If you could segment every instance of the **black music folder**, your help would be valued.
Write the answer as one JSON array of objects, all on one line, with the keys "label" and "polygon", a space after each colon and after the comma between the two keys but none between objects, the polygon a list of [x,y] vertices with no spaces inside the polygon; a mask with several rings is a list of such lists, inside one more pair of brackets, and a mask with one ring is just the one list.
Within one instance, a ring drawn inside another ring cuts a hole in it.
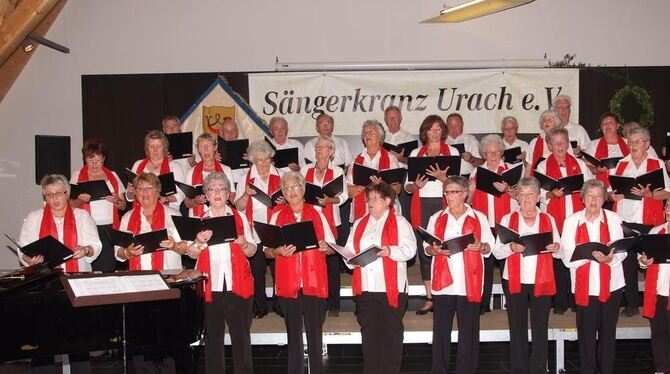
[{"label": "black music folder", "polygon": [[168,249],[169,248],[161,248],[160,243],[164,240],[168,240],[168,234],[166,229],[158,230],[136,235],[132,233],[111,229],[106,231],[111,243],[116,246],[127,247],[131,245],[131,244],[144,246],[143,254],[151,253],[157,251]]},{"label": "black music folder", "polygon": [[169,142],[169,152],[173,159],[180,159],[189,157],[193,155],[193,147],[194,143],[193,138],[193,132],[182,132],[184,133],[166,134]]},{"label": "black music folder", "polygon": [[522,245],[527,248],[521,253],[524,257],[528,256],[537,255],[546,252],[546,247],[554,242],[553,239],[553,233],[549,231],[540,233],[520,236],[517,232],[506,227],[496,224],[496,233],[502,243],[506,244],[514,242]]},{"label": "black music folder", "polygon": [[623,193],[625,198],[633,200],[642,200],[642,197],[634,194],[630,191],[634,187],[645,186],[649,183],[651,192],[665,188],[663,173],[665,169],[661,168],[639,176],[635,178],[609,175],[609,179],[612,190],[619,194]]},{"label": "black music folder", "polygon": [[536,169],[539,164],[540,163],[545,160],[547,159],[544,157],[539,157],[538,159],[532,167],[534,169]]},{"label": "black music folder", "polygon": [[312,221],[309,221],[299,222],[280,226],[254,221],[253,225],[261,241],[266,247],[275,248],[285,245],[294,245],[296,248],[295,253],[307,250],[319,248],[318,242]]},{"label": "black music folder", "polygon": [[297,147],[293,148],[282,149],[278,149],[268,137],[264,137],[264,139],[270,146],[275,152],[275,154],[273,157],[274,166],[277,168],[281,168],[288,167],[288,165],[292,163],[299,164],[298,149]]},{"label": "black music folder", "polygon": [[650,230],[655,226],[651,225],[647,225],[627,222],[623,222],[622,225],[624,236],[629,237],[638,236],[648,234]]},{"label": "black music folder", "polygon": [[476,188],[479,190],[498,197],[502,196],[504,193],[496,189],[493,184],[495,182],[505,182],[510,186],[515,186],[522,177],[523,169],[521,163],[509,169],[505,170],[501,175],[482,167],[477,167],[476,182]]},{"label": "black music folder", "polygon": [[655,263],[670,263],[670,234],[652,234],[650,235],[644,235],[639,238],[639,241],[636,245],[636,251],[639,253],[645,253],[648,258],[653,258]]},{"label": "black music folder", "polygon": [[276,206],[275,200],[283,196],[281,189],[276,190],[269,195],[253,184],[247,185],[257,193],[251,196],[264,205],[269,208],[272,208]]},{"label": "black music folder", "polygon": [[204,195],[203,185],[199,185],[193,186],[177,181],[175,181],[176,186],[184,193],[187,198],[192,199],[200,195]]},{"label": "black music folder", "polygon": [[102,200],[106,197],[112,195],[112,194],[105,180],[97,180],[93,181],[80,182],[76,184],[70,184],[71,187],[70,198],[77,198],[81,194],[90,194],[90,201]]},{"label": "black music folder", "polygon": [[571,140],[570,143],[571,147],[574,149],[578,146],[578,142],[575,140]]},{"label": "black music folder", "polygon": [[670,160],[670,132],[666,132],[665,145],[666,152],[665,153],[665,160]]},{"label": "black music folder", "polygon": [[443,249],[449,250],[451,255],[457,254],[466,250],[467,246],[474,243],[475,241],[474,235],[472,233],[461,236],[447,240],[443,241],[439,238],[430,233],[423,228],[418,226],[417,230],[419,234],[425,242],[430,244],[434,243],[439,245]]},{"label": "black music folder", "polygon": [[410,142],[401,143],[396,145],[385,142],[384,141],[383,146],[386,150],[395,152],[396,153],[404,155],[407,158],[413,150],[419,147],[418,139]]},{"label": "black music folder", "polygon": [[[172,195],[177,192],[176,180],[175,182],[173,171],[168,173],[164,174],[158,176],[161,186],[160,196],[164,196],[164,197]],[[125,167],[124,171],[130,182],[132,182],[137,175],[129,169]]]},{"label": "black music folder", "polygon": [[570,260],[572,262],[584,259],[597,261],[593,256],[593,251],[599,251],[605,255],[609,255],[612,250],[616,253],[623,253],[633,248],[633,246],[637,243],[639,239],[635,237],[627,238],[620,239],[607,245],[599,242],[589,242],[580,244],[576,246]]},{"label": "black music folder", "polygon": [[461,156],[436,156],[432,157],[408,157],[408,181],[412,182],[416,179],[418,175],[424,175],[430,181],[434,181],[435,178],[426,174],[429,167],[437,165],[438,168],[443,169],[448,167],[447,174],[450,175],[460,175]]},{"label": "black music folder", "polygon": [[325,196],[330,197],[335,197],[343,193],[344,176],[340,174],[340,176],[332,180],[325,185],[321,187],[306,181],[305,193],[304,198],[307,203],[314,205],[319,205],[316,197],[321,198]]},{"label": "black music folder", "polygon": [[540,183],[542,189],[549,191],[562,188],[565,195],[568,195],[580,191],[582,187],[584,182],[584,178],[583,174],[578,174],[561,178],[558,180],[552,178],[536,171],[535,170],[534,176]]},{"label": "black music folder", "polygon": [[233,215],[209,218],[201,219],[200,218],[176,216],[173,215],[172,218],[176,228],[182,240],[195,241],[196,235],[200,232],[206,230],[213,230],[212,236],[207,244],[213,245],[230,242],[234,241],[238,236],[235,221]]},{"label": "black music folder", "polygon": [[219,136],[218,139],[218,151],[222,159],[222,163],[228,166],[232,169],[238,169],[250,167],[250,162],[242,157],[247,153],[247,149],[249,145],[249,139],[242,139],[230,141],[226,141]]},{"label": "black music folder", "polygon": [[400,168],[388,169],[380,171],[361,165],[354,163],[353,170],[353,185],[366,186],[371,183],[370,176],[377,176],[389,184],[398,183],[403,183],[406,175],[406,170],[400,166]]},{"label": "black music folder", "polygon": [[504,151],[502,156],[504,161],[508,163],[514,164],[523,162],[523,160],[516,158],[522,154],[521,147],[512,147],[514,148],[509,148]]},{"label": "black music folder", "polygon": [[48,235],[24,246],[19,246],[22,253],[29,257],[34,257],[40,255],[44,256],[44,263],[47,263],[51,267],[55,267],[69,260],[75,253],[62,243],[52,236]]},{"label": "black music folder", "polygon": [[373,245],[362,250],[357,255],[354,250],[340,246],[334,243],[327,242],[326,244],[343,257],[349,264],[356,265],[363,267],[373,262],[379,258],[377,255],[382,249],[377,246]]},{"label": "black music folder", "polygon": [[465,152],[465,147],[464,143],[458,143],[454,144],[451,144],[449,145],[457,149],[459,152],[461,154]]},{"label": "black music folder", "polygon": [[614,157],[602,159],[598,159],[595,157],[583,151],[581,153],[583,158],[595,167],[604,167],[608,169],[614,169],[618,163],[623,157]]}]

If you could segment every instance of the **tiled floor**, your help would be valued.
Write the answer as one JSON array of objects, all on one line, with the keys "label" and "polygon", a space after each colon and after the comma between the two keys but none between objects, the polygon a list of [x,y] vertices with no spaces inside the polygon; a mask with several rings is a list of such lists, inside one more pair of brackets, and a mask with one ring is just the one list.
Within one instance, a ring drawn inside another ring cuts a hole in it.
[{"label": "tiled floor", "polygon": [[[615,373],[640,374],[653,372],[653,364],[648,340],[617,341],[617,355],[615,365]],[[362,373],[362,356],[360,346],[356,345],[331,345],[328,354],[324,359],[326,373],[353,374]],[[253,349],[255,374],[278,374],[286,372],[286,347],[268,346],[255,346]],[[505,343],[482,343],[481,348],[480,363],[478,373],[509,373],[509,345]],[[431,347],[427,344],[405,344],[402,369],[402,374],[429,373],[430,367]],[[114,356],[92,360],[93,373],[103,374],[122,373],[122,364],[120,358]],[[566,368],[568,373],[576,373],[578,367],[577,346],[576,342],[567,342],[566,347]],[[16,364],[0,366],[0,373],[22,374],[30,372],[29,364],[17,363]],[[549,366],[554,367],[553,344],[550,342],[549,353]],[[201,356],[199,363],[199,373],[204,373],[204,360]],[[231,354],[229,346],[225,356],[229,358]],[[232,373],[232,367],[230,367],[227,373]],[[454,349],[452,356],[456,353]]]}]

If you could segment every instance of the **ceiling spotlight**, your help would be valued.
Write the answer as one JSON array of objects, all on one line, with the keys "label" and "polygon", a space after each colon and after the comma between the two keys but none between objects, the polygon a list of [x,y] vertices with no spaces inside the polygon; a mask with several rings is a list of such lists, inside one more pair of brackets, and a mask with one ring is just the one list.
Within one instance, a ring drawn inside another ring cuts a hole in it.
[{"label": "ceiling spotlight", "polygon": [[34,49],[34,44],[40,44],[65,54],[69,54],[70,50],[66,47],[58,43],[52,41],[44,37],[31,32],[26,37],[24,43],[27,42],[32,46],[28,49],[27,45],[24,44],[24,51],[28,52]]}]

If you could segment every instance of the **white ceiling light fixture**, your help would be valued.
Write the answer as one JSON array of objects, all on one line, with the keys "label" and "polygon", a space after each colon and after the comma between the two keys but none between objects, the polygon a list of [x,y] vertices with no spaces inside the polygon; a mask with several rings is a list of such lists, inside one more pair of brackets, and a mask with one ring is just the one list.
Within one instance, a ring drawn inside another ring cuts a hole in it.
[{"label": "white ceiling light fixture", "polygon": [[531,3],[536,0],[472,0],[463,4],[452,7],[444,7],[438,16],[421,21],[420,23],[457,23],[484,16]]}]

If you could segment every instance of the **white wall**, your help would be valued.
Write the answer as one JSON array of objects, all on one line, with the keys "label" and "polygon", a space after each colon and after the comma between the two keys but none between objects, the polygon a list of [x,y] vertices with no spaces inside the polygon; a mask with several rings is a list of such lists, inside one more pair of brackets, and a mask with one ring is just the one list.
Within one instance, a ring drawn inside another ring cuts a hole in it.
[{"label": "white wall", "polygon": [[[437,15],[443,0],[340,0],[336,1],[304,0],[267,1],[257,0],[205,0],[201,1],[171,0],[108,0],[92,1],[70,0],[47,36],[71,48],[67,56],[40,46],[0,106],[0,231],[17,235],[24,215],[40,206],[40,190],[34,183],[34,134],[70,135],[72,139],[72,167],[79,168],[82,126],[80,75],[88,74],[235,71],[272,71],[276,55],[283,61],[359,61],[509,59],[543,58],[559,59],[566,53],[576,53],[578,61],[611,66],[669,65],[670,50],[662,46],[670,32],[670,24],[665,19],[670,12],[670,0],[538,0],[524,7],[460,24],[417,24],[421,20]],[[9,251],[0,248],[0,269],[15,267],[15,260]]]}]

